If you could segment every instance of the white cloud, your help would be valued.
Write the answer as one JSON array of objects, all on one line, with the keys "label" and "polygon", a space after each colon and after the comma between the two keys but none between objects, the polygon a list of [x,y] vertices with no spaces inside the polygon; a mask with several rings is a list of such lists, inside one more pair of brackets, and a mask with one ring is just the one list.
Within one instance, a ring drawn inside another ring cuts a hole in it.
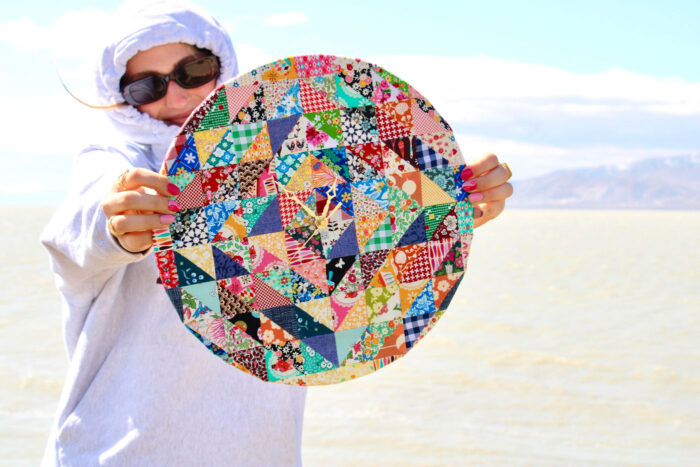
[{"label": "white cloud", "polygon": [[261,49],[253,45],[246,43],[238,42],[236,45],[236,53],[239,64],[239,72],[243,73],[247,72],[278,58],[280,57],[274,57],[268,54]]},{"label": "white cloud", "polygon": [[59,16],[50,24],[46,26],[38,25],[31,19],[25,18],[0,24],[0,42],[5,42],[11,44],[21,53],[33,52],[41,50],[48,50],[55,59],[65,59],[93,57],[101,48],[107,39],[114,30],[115,22],[111,13],[95,8],[89,8],[84,10],[76,10],[67,12]]},{"label": "white cloud", "polygon": [[[674,115],[700,115],[700,83],[689,83],[676,78],[661,79],[617,69],[610,69],[600,73],[585,74],[575,73],[544,65],[530,64],[485,57],[455,58],[416,56],[388,56],[370,58],[399,76],[406,79],[434,103],[443,113],[454,111],[451,121],[470,121],[484,118],[483,112],[474,110],[475,104],[486,104],[487,111],[518,107],[525,113],[535,107],[540,110],[555,110],[574,115],[592,115],[629,110]],[[488,117],[497,119],[497,114],[489,113]]]},{"label": "white cloud", "polygon": [[293,12],[274,14],[266,17],[264,21],[266,25],[273,26],[287,26],[291,25],[304,23],[308,21],[307,15],[301,12],[295,11]]}]

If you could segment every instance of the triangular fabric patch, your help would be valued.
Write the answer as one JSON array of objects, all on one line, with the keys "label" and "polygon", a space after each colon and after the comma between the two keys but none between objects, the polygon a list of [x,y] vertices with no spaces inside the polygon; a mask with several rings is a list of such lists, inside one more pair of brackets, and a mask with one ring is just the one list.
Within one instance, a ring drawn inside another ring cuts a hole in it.
[{"label": "triangular fabric patch", "polygon": [[183,296],[183,304],[187,295],[189,299],[194,298],[196,302],[202,305],[215,314],[220,314],[220,305],[218,297],[216,281],[208,281],[184,287],[182,288]]},{"label": "triangular fabric patch", "polygon": [[351,255],[355,255],[359,253],[356,234],[355,221],[351,222],[335,244],[331,249],[327,257],[330,259],[342,257]]},{"label": "triangular fabric patch", "polygon": [[421,99],[412,99],[412,104],[411,108],[414,125],[414,131],[416,135],[420,135],[443,131],[452,131],[448,124],[442,118],[428,101]]},{"label": "triangular fabric patch", "polygon": [[384,140],[385,145],[402,159],[412,166],[417,171],[419,167],[419,163],[415,147],[415,139],[410,137],[403,137],[389,140]]},{"label": "triangular fabric patch", "polygon": [[231,112],[231,122],[240,124],[244,123],[259,122],[264,122],[266,118],[266,110],[264,104],[264,91],[262,87],[256,89],[245,107],[242,108],[235,113]]},{"label": "triangular fabric patch", "polygon": [[297,171],[308,154],[305,151],[300,153],[292,154],[288,154],[284,156],[277,156],[273,162],[277,180],[282,186],[286,187],[294,174]]},{"label": "triangular fabric patch", "polygon": [[442,132],[430,134],[425,134],[420,137],[423,142],[427,144],[436,152],[441,155],[444,159],[448,161],[451,166],[463,166],[464,162],[464,158],[457,143],[454,134],[443,131]]},{"label": "triangular fabric patch", "polygon": [[284,140],[279,151],[279,156],[304,152],[308,150],[306,132],[310,124],[307,118],[303,116],[301,116]]},{"label": "triangular fabric patch", "polygon": [[369,324],[369,320],[368,320],[370,312],[366,302],[366,297],[364,293],[360,293],[356,298],[349,309],[344,310],[344,315],[339,313],[336,322],[336,331],[348,330],[359,327],[365,327]]},{"label": "triangular fabric patch", "polygon": [[212,242],[232,214],[237,210],[238,202],[234,201],[228,201],[223,203],[211,204],[204,208],[206,213],[208,230],[209,230],[209,241]]},{"label": "triangular fabric patch", "polygon": [[444,167],[449,166],[449,162],[442,157],[442,156],[435,151],[427,144],[417,137],[415,139],[415,148],[418,161],[421,170]]},{"label": "triangular fabric patch", "polygon": [[231,136],[234,142],[233,150],[236,154],[243,155],[255,140],[257,136],[266,126],[265,122],[252,122],[252,123],[232,125],[230,128],[231,132]]},{"label": "triangular fabric patch", "polygon": [[292,305],[290,299],[284,296],[275,290],[261,279],[255,275],[251,275],[254,281],[256,297],[255,299],[254,306],[259,310],[265,310],[269,308]]},{"label": "triangular fabric patch", "polygon": [[390,287],[398,283],[398,273],[393,257],[393,251],[391,251],[380,268],[378,269],[368,287],[377,287],[375,288]]},{"label": "triangular fabric patch", "polygon": [[320,354],[326,359],[331,362],[334,366],[338,366],[339,362],[338,361],[336,342],[334,334],[320,334],[322,335],[313,336],[305,338],[301,341]]},{"label": "triangular fabric patch", "polygon": [[309,84],[302,80],[299,81],[300,87],[300,95],[302,107],[305,113],[314,112],[319,112],[327,110],[332,110],[338,108],[335,103],[328,100],[327,95],[324,96],[321,92],[315,89]]},{"label": "triangular fabric patch", "polygon": [[222,316],[229,318],[235,317],[237,315],[243,313],[251,313],[255,311],[244,299],[238,296],[219,283],[217,283],[217,289]]},{"label": "triangular fabric patch", "polygon": [[425,216],[422,211],[410,226],[399,241],[396,246],[404,246],[414,244],[423,243],[427,241],[426,234]]},{"label": "triangular fabric patch", "polygon": [[361,268],[362,272],[362,285],[365,287],[370,284],[376,272],[381,267],[391,250],[382,250],[380,251],[375,251],[360,255]]},{"label": "triangular fabric patch", "polygon": [[200,169],[200,164],[199,157],[197,153],[196,143],[192,134],[186,137],[182,136],[177,138],[175,144],[175,150],[177,151],[177,155],[172,162],[168,171],[168,175],[175,175],[182,171],[189,172],[193,172]]},{"label": "triangular fabric patch", "polygon": [[285,345],[287,342],[295,340],[296,338],[266,316],[263,311],[260,315],[262,338],[264,345],[268,346],[273,344],[278,345]]},{"label": "triangular fabric patch", "polygon": [[350,180],[355,181],[366,180],[380,176],[380,173],[375,168],[351,151],[346,151],[346,155],[348,162],[348,166],[350,174]]},{"label": "triangular fabric patch", "polygon": [[308,154],[294,173],[285,187],[288,191],[302,191],[314,187],[313,168],[315,164],[320,163],[317,158],[310,154]]},{"label": "triangular fabric patch", "polygon": [[383,220],[374,231],[371,236],[361,247],[361,252],[363,253],[373,251],[388,249],[392,247],[392,240],[393,232],[391,219],[390,215],[386,215]]},{"label": "triangular fabric patch", "polygon": [[273,255],[287,263],[288,261],[288,257],[285,245],[285,233],[281,231],[279,232],[274,232],[266,234],[249,237],[249,243],[261,247]]},{"label": "triangular fabric patch", "polygon": [[208,234],[206,226],[206,211],[203,209],[199,209],[196,215],[191,217],[191,221],[187,229],[175,243],[176,248],[182,248],[203,245],[208,242]]},{"label": "triangular fabric patch", "polygon": [[249,234],[249,236],[253,236],[277,232],[281,232],[283,229],[280,219],[280,205],[276,196],[268,205],[265,210],[256,221]]},{"label": "triangular fabric patch", "polygon": [[389,140],[397,138],[407,137],[411,137],[411,130],[397,121],[382,108],[377,106],[377,119],[380,139],[385,140]]},{"label": "triangular fabric patch", "polygon": [[258,191],[258,182],[263,174],[270,164],[272,157],[268,159],[263,159],[246,162],[241,163],[238,167],[238,179],[240,192],[242,198],[255,198],[259,196]]},{"label": "triangular fabric patch", "polygon": [[274,154],[273,153],[270,143],[268,127],[266,123],[257,134],[254,139],[246,150],[241,159],[240,164],[251,161],[262,160],[271,161]]},{"label": "triangular fabric patch", "polygon": [[279,154],[280,151],[284,142],[301,117],[301,114],[293,115],[292,116],[279,119],[268,120],[267,124],[268,128],[270,144],[273,154]]},{"label": "triangular fabric patch", "polygon": [[291,305],[286,306],[280,306],[272,308],[266,308],[260,312],[288,333],[298,339],[300,335],[297,325],[297,313],[298,307]]},{"label": "triangular fabric patch", "polygon": [[336,96],[338,101],[342,107],[357,107],[369,105],[372,105],[372,102],[351,88],[347,86],[341,76],[336,75]]},{"label": "triangular fabric patch", "polygon": [[426,227],[426,236],[428,239],[432,238],[433,234],[448,213],[454,208],[454,204],[450,203],[445,204],[439,204],[428,206],[426,206],[424,210]]},{"label": "triangular fabric patch", "polygon": [[446,310],[449,306],[461,282],[465,275],[461,275],[457,281],[451,289],[447,294],[440,304],[438,310],[443,311],[441,310]]},{"label": "triangular fabric patch", "polygon": [[403,190],[408,195],[412,198],[421,206],[423,206],[422,189],[422,178],[420,172],[408,172],[410,173],[401,174],[394,177],[393,178],[395,184],[395,188]]},{"label": "triangular fabric patch", "polygon": [[223,319],[222,322],[225,334],[226,334],[225,350],[229,355],[236,352],[248,350],[254,348],[259,347],[261,343],[252,338],[244,332],[237,326],[233,325],[229,320]]},{"label": "triangular fabric patch", "polygon": [[217,129],[226,126],[229,122],[229,113],[227,99],[225,92],[221,93],[218,93],[218,96],[206,114],[202,119],[197,129],[197,132],[212,129]]},{"label": "triangular fabric patch", "polygon": [[297,306],[313,317],[316,320],[330,329],[334,328],[335,316],[331,303],[331,298],[327,296],[321,298],[309,300],[305,302],[301,302],[297,303]]},{"label": "triangular fabric patch", "polygon": [[279,195],[279,206],[281,222],[284,228],[287,226],[301,209],[300,204],[293,198],[297,198],[302,203],[306,203],[313,190],[308,188],[307,190],[299,191],[292,194],[292,195],[284,193]]},{"label": "triangular fabric patch", "polygon": [[221,279],[251,274],[244,267],[216,247],[212,247],[212,250],[217,279]]},{"label": "triangular fabric patch", "polygon": [[360,327],[351,329],[339,331],[335,332],[336,348],[339,364],[341,364],[350,356],[351,350],[358,342],[367,329],[366,327]]},{"label": "triangular fabric patch", "polygon": [[373,167],[377,173],[381,173],[383,166],[383,155],[387,149],[383,143],[379,142],[372,142],[354,146],[347,146],[346,151],[354,154],[365,162]]},{"label": "triangular fabric patch", "polygon": [[264,381],[268,381],[265,356],[266,352],[265,348],[261,346],[252,349],[236,352],[230,355],[230,360],[244,368],[252,375]]},{"label": "triangular fabric patch", "polygon": [[422,201],[423,206],[429,206],[448,203],[456,203],[456,199],[449,195],[432,180],[423,173],[421,173],[421,179]]},{"label": "triangular fabric patch", "polygon": [[230,117],[231,115],[229,122],[251,99],[256,90],[260,87],[260,84],[255,85],[231,86],[225,86],[225,91]]},{"label": "triangular fabric patch", "polygon": [[183,305],[182,301],[181,290],[178,286],[174,288],[169,288],[165,290],[179,317],[182,322],[183,319]]},{"label": "triangular fabric patch", "polygon": [[226,318],[230,323],[240,328],[245,334],[261,344],[262,344],[262,340],[259,334],[260,324],[260,319],[253,313],[240,313],[230,318]]},{"label": "triangular fabric patch", "polygon": [[432,275],[429,256],[430,251],[425,244],[420,246],[419,247],[412,259],[404,269],[400,272],[399,277],[401,283],[409,283],[427,279],[431,279]]},{"label": "triangular fabric patch", "polygon": [[406,317],[423,315],[433,313],[436,311],[432,288],[433,284],[430,279],[421,291],[407,312]]},{"label": "triangular fabric patch", "polygon": [[326,273],[330,284],[331,292],[340,284],[341,280],[345,277],[346,273],[350,270],[357,259],[357,255],[353,255],[349,256],[337,257],[336,258],[328,260],[326,266]]},{"label": "triangular fabric patch", "polygon": [[234,140],[230,129],[227,127],[223,128],[225,132],[211,152],[206,162],[203,167],[207,168],[223,166],[234,164],[237,164],[240,158],[236,156],[234,146],[235,141]]},{"label": "triangular fabric patch", "polygon": [[431,319],[435,316],[435,313],[408,317],[403,319],[405,340],[406,340],[406,347],[409,351],[418,340],[422,330],[429,324]]},{"label": "triangular fabric patch", "polygon": [[317,336],[323,334],[331,334],[334,332],[316,319],[301,309],[297,307],[296,310],[298,332],[301,339],[305,339],[313,336]]},{"label": "triangular fabric patch", "polygon": [[345,183],[347,180],[342,177],[325,164],[325,163],[314,156],[310,155],[308,159],[314,158],[317,162],[312,163],[312,176],[315,189],[316,188],[331,186],[335,183]]},{"label": "triangular fabric patch", "polygon": [[309,261],[308,260],[300,264],[292,265],[290,266],[294,271],[327,294],[328,292],[328,286],[325,274],[325,261],[322,257],[317,259]]},{"label": "triangular fabric patch", "polygon": [[431,241],[455,241],[459,239],[459,234],[458,223],[454,205],[451,210],[447,213],[437,228],[433,231],[433,235],[428,239]]},{"label": "triangular fabric patch", "polygon": [[201,168],[205,167],[210,156],[228,130],[227,126],[220,128],[213,128],[209,130],[195,132],[193,135]]}]

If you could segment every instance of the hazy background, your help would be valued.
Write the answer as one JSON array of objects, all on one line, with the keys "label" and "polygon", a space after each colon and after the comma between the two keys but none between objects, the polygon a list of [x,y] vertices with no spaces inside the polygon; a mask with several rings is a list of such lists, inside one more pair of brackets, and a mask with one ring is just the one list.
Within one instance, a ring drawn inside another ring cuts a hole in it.
[{"label": "hazy background", "polygon": [[[407,81],[428,97],[454,128],[467,158],[492,150],[511,165],[517,180],[563,169],[635,162],[647,158],[698,154],[700,146],[700,61],[695,60],[700,42],[700,3],[693,1],[509,1],[381,2],[365,0],[351,2],[306,1],[296,4],[275,0],[257,2],[204,0],[199,2],[226,25],[237,49],[242,72],[280,57],[309,53],[327,53],[374,60]],[[65,193],[65,179],[73,154],[88,141],[99,141],[105,127],[99,111],[88,110],[70,99],[59,85],[54,68],[81,97],[90,99],[93,61],[114,25],[109,16],[118,7],[118,2],[68,0],[57,2],[1,0],[0,5],[0,101],[2,105],[0,149],[0,204],[53,203]]]},{"label": "hazy background", "polygon": [[[493,150],[514,169],[516,192],[503,216],[476,232],[467,276],[448,314],[410,356],[379,372],[350,384],[310,390],[304,436],[304,459],[308,465],[373,465],[400,462],[405,465],[700,465],[700,287],[700,251],[697,247],[700,211],[700,201],[700,61],[695,59],[700,43],[700,3],[689,1],[511,1],[389,2],[198,1],[226,25],[237,49],[242,73],[276,58],[307,53],[327,53],[373,60],[403,78],[428,97],[456,131],[461,148],[468,158]],[[0,168],[0,227],[3,295],[0,307],[0,465],[37,465],[67,369],[60,331],[59,300],[37,235],[64,194],[73,155],[88,142],[100,142],[106,128],[102,113],[75,104],[60,87],[55,68],[80,97],[91,99],[92,62],[112,26],[110,15],[119,4],[106,1],[0,1]]]}]

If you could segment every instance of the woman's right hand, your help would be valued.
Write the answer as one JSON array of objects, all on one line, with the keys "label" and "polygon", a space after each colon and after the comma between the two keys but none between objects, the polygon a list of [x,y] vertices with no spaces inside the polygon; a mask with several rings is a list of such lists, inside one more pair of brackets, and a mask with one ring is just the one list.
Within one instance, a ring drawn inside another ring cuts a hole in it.
[{"label": "woman's right hand", "polygon": [[181,209],[178,203],[169,198],[178,194],[181,190],[169,181],[167,177],[143,168],[135,168],[125,171],[114,184],[109,195],[102,203],[102,208],[107,218],[108,226],[122,247],[126,250],[133,253],[142,252],[149,249],[152,243],[152,230],[164,228],[171,224],[175,219],[173,215]]}]

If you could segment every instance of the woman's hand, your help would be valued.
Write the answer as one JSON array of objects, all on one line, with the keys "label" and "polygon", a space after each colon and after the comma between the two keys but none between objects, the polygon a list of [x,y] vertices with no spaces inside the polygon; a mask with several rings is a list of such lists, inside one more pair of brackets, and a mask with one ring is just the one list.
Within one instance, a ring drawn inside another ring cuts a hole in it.
[{"label": "woman's hand", "polygon": [[505,209],[505,200],[513,194],[513,186],[507,182],[511,175],[510,170],[499,163],[498,157],[494,154],[489,154],[470,163],[462,173],[463,189],[470,193],[469,198],[474,207],[474,229],[497,217]]},{"label": "woman's hand", "polygon": [[103,211],[107,217],[108,228],[125,250],[135,253],[144,251],[149,249],[152,243],[152,230],[166,227],[174,221],[174,213],[178,212],[181,208],[178,203],[169,198],[181,192],[177,186],[169,182],[168,178],[164,176],[143,168],[136,168],[125,171],[115,183],[109,196],[103,201],[102,206]]}]

